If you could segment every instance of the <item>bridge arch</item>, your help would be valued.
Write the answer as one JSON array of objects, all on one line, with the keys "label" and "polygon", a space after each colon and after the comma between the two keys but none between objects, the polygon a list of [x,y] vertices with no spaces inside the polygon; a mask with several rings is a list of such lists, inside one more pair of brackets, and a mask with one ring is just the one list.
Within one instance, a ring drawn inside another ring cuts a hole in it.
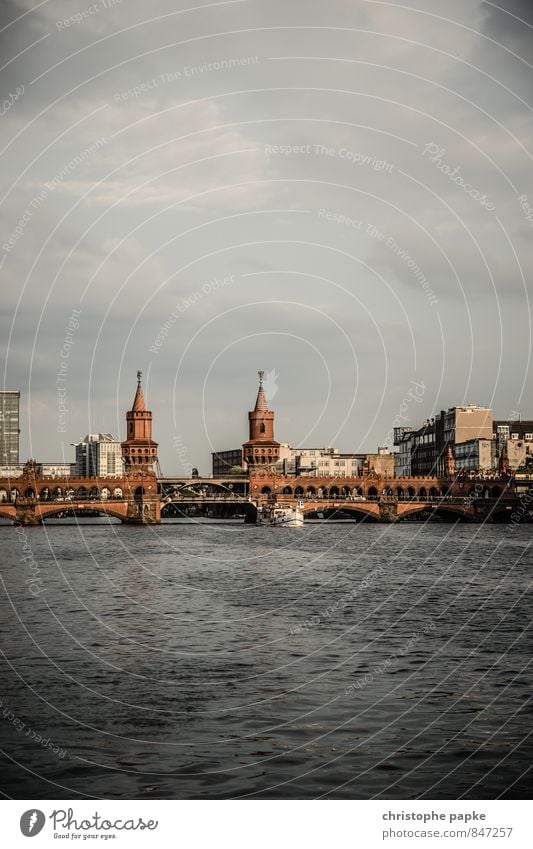
[{"label": "bridge arch", "polygon": [[[98,513],[103,513],[117,519],[123,521],[127,518],[125,512],[120,510],[117,504],[116,507],[98,504],[90,502],[83,506],[83,510]],[[53,518],[59,514],[75,514],[75,507],[64,503],[58,503],[40,512],[38,518],[42,521],[48,518]]]},{"label": "bridge arch", "polygon": [[348,501],[339,508],[330,508],[326,505],[317,503],[313,504],[304,504],[303,511],[305,516],[318,512],[322,513],[329,512],[335,514],[341,511],[344,513],[349,512],[359,521],[377,522],[379,519],[377,510],[374,505],[375,513],[372,509],[370,505],[366,506],[363,504],[354,504]]}]

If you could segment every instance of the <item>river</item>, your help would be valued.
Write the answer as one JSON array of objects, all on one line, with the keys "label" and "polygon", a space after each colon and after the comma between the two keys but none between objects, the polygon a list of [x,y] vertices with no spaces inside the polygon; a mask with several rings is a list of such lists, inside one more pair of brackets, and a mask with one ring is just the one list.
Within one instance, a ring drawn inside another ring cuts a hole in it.
[{"label": "river", "polygon": [[528,731],[531,719],[531,595],[531,526],[321,523],[294,529],[248,526],[240,522],[168,522],[156,527],[125,526],[101,520],[30,528],[0,527],[2,554],[1,648],[3,653],[0,703],[3,793],[13,798],[405,798],[527,798],[532,751]]}]

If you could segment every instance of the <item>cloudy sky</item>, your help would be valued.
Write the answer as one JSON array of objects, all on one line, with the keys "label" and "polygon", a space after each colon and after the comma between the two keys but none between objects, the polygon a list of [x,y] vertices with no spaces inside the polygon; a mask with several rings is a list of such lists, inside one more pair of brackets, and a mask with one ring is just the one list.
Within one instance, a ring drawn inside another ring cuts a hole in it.
[{"label": "cloudy sky", "polygon": [[246,439],[246,414],[255,399],[258,369],[266,370],[278,439],[300,446],[336,445],[343,450],[372,450],[384,442],[406,396],[411,425],[447,406],[468,402],[492,405],[499,417],[533,416],[530,289],[533,252],[533,170],[532,166],[533,12],[528,1],[418,0],[412,5],[376,0],[229,0],[209,3],[168,0],[2,0],[1,176],[2,384],[22,392],[21,454],[45,460],[71,459],[70,444],[90,431],[110,431],[124,439],[124,411],[132,403],[137,369],[142,369],[164,473],[178,473],[191,463],[208,472],[210,450],[237,447]]}]

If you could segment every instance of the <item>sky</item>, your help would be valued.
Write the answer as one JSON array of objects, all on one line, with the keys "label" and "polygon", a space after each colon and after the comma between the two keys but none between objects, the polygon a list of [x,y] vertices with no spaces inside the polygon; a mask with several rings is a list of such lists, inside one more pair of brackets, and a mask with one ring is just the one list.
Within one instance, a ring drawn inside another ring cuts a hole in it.
[{"label": "sky", "polygon": [[345,451],[370,451],[389,443],[393,423],[415,426],[442,409],[469,402],[492,406],[498,418],[533,417],[530,298],[533,251],[532,85],[533,79],[533,8],[526,0],[499,2],[420,0],[414,5],[376,0],[228,0],[224,2],[109,0],[2,0],[0,29],[2,94],[0,240],[2,387],[21,390],[21,459],[73,460],[72,444],[89,432],[105,431],[125,439],[125,412],[132,403],[140,368],[164,474],[180,474],[193,465],[208,473],[211,451],[236,448],[247,438],[247,414],[256,399],[258,369],[264,370],[278,440],[305,447],[333,445]]}]

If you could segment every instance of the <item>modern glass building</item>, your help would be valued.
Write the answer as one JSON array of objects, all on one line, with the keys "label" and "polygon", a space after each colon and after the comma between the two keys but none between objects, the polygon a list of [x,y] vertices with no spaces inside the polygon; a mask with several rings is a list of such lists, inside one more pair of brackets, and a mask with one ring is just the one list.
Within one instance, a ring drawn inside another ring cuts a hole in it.
[{"label": "modern glass building", "polygon": [[20,391],[0,391],[0,465],[11,465],[19,463],[20,407]]}]

